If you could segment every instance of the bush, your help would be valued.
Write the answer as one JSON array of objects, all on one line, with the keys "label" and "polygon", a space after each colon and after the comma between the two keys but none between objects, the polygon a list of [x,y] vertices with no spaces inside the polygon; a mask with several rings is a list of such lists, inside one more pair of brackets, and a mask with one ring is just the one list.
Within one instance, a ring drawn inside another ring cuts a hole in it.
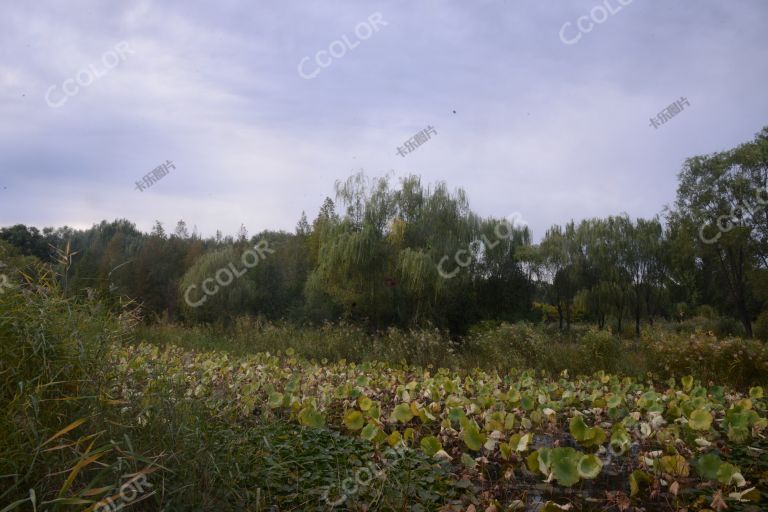
[{"label": "bush", "polygon": [[768,341],[768,308],[759,315],[753,326],[753,333],[755,337],[763,341]]},{"label": "bush", "polygon": [[595,369],[602,369],[611,372],[616,370],[621,359],[622,353],[622,344],[620,340],[606,331],[600,331],[592,329],[581,338],[580,343],[585,357]]},{"label": "bush", "polygon": [[737,336],[740,337],[744,337],[746,333],[743,324],[737,320],[731,317],[719,317],[714,323],[712,331],[713,330],[717,337],[721,338]]},{"label": "bush", "polygon": [[667,332],[660,329],[653,329],[644,333],[641,346],[650,370],[660,378],[674,377],[679,378],[690,374],[703,381],[723,385],[727,384],[743,390],[751,386],[768,384],[768,345],[756,340],[747,340],[740,338],[719,339],[712,334],[699,333],[688,336],[683,336]]},{"label": "bush", "polygon": [[505,323],[495,329],[489,330],[478,333],[467,338],[461,348],[461,354],[463,358],[469,365],[479,367],[487,367],[490,361],[499,368],[540,368],[545,340],[538,330],[528,323],[521,323],[511,324]]}]

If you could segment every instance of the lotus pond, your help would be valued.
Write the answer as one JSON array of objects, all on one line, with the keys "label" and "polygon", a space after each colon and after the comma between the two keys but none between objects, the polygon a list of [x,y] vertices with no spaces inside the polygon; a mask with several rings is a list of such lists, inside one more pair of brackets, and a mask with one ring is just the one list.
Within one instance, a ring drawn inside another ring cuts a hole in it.
[{"label": "lotus pond", "polygon": [[[152,394],[174,392],[174,400],[203,402],[215,417],[234,425],[292,424],[301,431],[318,431],[366,445],[369,459],[361,461],[386,481],[399,466],[386,462],[386,454],[396,449],[399,457],[427,469],[419,478],[433,486],[418,492],[430,498],[403,510],[764,510],[768,501],[768,442],[766,438],[766,399],[762,387],[739,391],[687,376],[662,382],[644,381],[600,372],[586,378],[563,374],[554,377],[524,371],[503,373],[339,361],[311,361],[295,356],[291,350],[278,354],[263,353],[238,357],[221,352],[198,353],[171,346],[163,348],[146,343],[117,347],[112,351],[115,388],[109,392],[113,401],[148,402]],[[311,491],[327,498],[316,509],[386,510],[362,488],[380,484],[377,476],[374,484],[359,480],[354,493],[332,483]],[[148,405],[135,420],[140,424],[156,412]],[[327,482],[343,482],[344,475],[328,475]],[[355,465],[350,463],[346,480],[355,477]],[[303,471],[317,473],[310,463]]]}]

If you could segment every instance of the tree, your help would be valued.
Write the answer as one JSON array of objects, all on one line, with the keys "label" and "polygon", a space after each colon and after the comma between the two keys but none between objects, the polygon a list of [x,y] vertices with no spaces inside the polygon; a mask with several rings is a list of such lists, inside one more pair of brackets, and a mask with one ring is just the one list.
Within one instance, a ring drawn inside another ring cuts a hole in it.
[{"label": "tree", "polygon": [[698,252],[703,259],[712,259],[717,263],[718,271],[711,276],[728,292],[730,307],[740,319],[748,336],[752,336],[752,320],[760,307],[754,300],[749,275],[756,271],[765,271],[768,266],[768,183],[768,128],[764,128],[752,141],[730,150],[707,156],[699,156],[687,159],[680,174],[676,204],[676,214],[689,220],[691,224],[698,226]]}]

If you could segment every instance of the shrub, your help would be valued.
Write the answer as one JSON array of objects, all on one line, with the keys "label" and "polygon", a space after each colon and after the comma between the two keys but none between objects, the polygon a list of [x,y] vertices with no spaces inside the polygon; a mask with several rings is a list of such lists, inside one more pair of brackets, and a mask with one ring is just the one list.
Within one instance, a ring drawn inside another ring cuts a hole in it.
[{"label": "shrub", "polygon": [[768,308],[759,315],[753,326],[753,333],[755,337],[763,341],[768,341]]},{"label": "shrub", "polygon": [[581,338],[580,343],[584,353],[584,357],[597,369],[603,369],[611,372],[615,371],[622,356],[622,344],[620,340],[605,331],[599,331],[593,329],[588,332]]},{"label": "shrub", "polygon": [[735,336],[744,337],[746,333],[743,324],[737,320],[731,317],[725,317],[725,316],[717,319],[714,323],[713,330],[718,337],[722,338]]}]

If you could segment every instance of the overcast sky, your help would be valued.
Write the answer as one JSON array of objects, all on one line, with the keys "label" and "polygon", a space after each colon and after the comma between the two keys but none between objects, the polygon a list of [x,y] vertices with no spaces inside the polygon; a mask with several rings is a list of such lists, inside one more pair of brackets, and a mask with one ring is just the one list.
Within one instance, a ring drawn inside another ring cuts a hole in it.
[{"label": "overcast sky", "polygon": [[[482,215],[502,217],[518,212],[530,225],[537,240],[551,224],[624,212],[634,216],[653,216],[674,199],[678,171],[686,157],[726,149],[751,139],[768,121],[768,2],[764,0],[643,0],[525,1],[299,1],[229,0],[208,1],[0,0],[0,226],[16,224],[88,227],[103,219],[128,218],[147,232],[157,218],[170,230],[180,218],[208,237],[218,228],[233,235],[242,222],[252,234],[266,228],[292,230],[304,209],[312,220],[325,196],[334,196],[334,182],[362,169],[371,176],[419,174],[426,184],[444,180],[450,188],[464,187],[473,209]],[[176,168],[146,190],[137,190],[136,182],[168,159]],[[437,134],[405,157],[396,154],[405,141],[430,125]],[[684,110],[656,129],[649,119],[682,97],[687,100]]]}]

